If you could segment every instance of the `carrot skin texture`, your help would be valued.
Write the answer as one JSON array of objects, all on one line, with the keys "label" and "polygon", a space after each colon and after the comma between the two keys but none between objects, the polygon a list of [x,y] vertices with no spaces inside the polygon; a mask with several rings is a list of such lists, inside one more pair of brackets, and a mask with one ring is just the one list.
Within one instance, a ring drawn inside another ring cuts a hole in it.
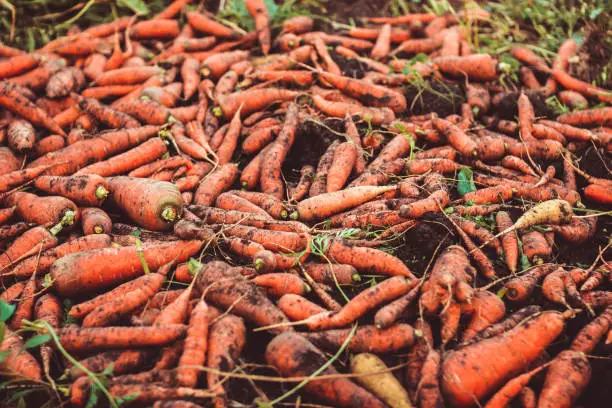
[{"label": "carrot skin texture", "polygon": [[590,364],[586,356],[582,353],[571,350],[564,350],[553,361],[548,368],[543,388],[538,399],[538,407],[545,408],[550,407],[571,408],[589,382],[591,375],[591,369]]},{"label": "carrot skin texture", "polygon": [[[526,365],[535,360],[548,345],[558,337],[565,327],[563,316],[557,312],[544,312],[523,326],[516,327],[508,332],[503,337],[484,340],[456,351],[444,360],[442,367],[441,389],[448,402],[456,406],[472,406],[474,399],[481,400],[493,391],[505,381],[522,370]],[[523,352],[519,355],[512,352],[519,343]]]}]

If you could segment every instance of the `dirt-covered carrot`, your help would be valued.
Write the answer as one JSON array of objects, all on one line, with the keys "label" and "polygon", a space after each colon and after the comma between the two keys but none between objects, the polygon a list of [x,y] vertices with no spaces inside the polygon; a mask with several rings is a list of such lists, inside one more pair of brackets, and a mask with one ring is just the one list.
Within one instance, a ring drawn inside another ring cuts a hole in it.
[{"label": "dirt-covered carrot", "polygon": [[32,355],[28,351],[23,349],[24,343],[20,335],[7,328],[6,328],[2,343],[0,345],[0,351],[7,354],[0,364],[1,370],[7,372],[9,376],[34,381],[41,381],[42,377],[42,371],[40,365]]},{"label": "dirt-covered carrot", "polygon": [[[130,349],[126,350],[113,350],[104,352],[79,360],[79,364],[94,373],[101,373],[112,364],[113,372],[116,375],[121,375],[145,366],[148,360],[154,357],[154,351],[145,349]],[[80,368],[74,366],[67,370],[67,377],[73,380],[86,375]]]},{"label": "dirt-covered carrot", "polygon": [[421,407],[433,407],[444,406],[444,400],[441,393],[440,384],[441,358],[440,353],[433,349],[429,349],[422,364],[421,377],[417,390],[417,395],[419,403]]},{"label": "dirt-covered carrot", "polygon": [[146,228],[153,230],[164,230],[169,228],[181,215],[184,203],[177,187],[170,183],[156,181],[147,179],[143,179],[121,176],[108,179],[112,201],[135,221]]},{"label": "dirt-covered carrot", "polygon": [[447,120],[436,118],[432,122],[435,127],[447,137],[449,143],[459,152],[466,157],[474,157],[477,153],[477,145],[468,135],[455,125]]},{"label": "dirt-covered carrot", "polygon": [[[397,351],[413,344],[415,336],[413,328],[409,325],[401,323],[386,329],[379,329],[374,326],[367,325],[359,327],[347,345],[347,350],[358,353],[359,352],[386,353]],[[326,349],[335,350],[339,348],[348,337],[352,329],[348,328],[305,333],[305,338],[321,348]]]},{"label": "dirt-covered carrot", "polygon": [[271,218],[269,214],[264,210],[251,202],[230,192],[226,192],[218,196],[215,202],[216,207],[228,210],[234,210],[249,213],[257,214],[261,216]]},{"label": "dirt-covered carrot", "polygon": [[5,201],[8,206],[16,206],[16,211],[22,219],[28,222],[40,225],[54,225],[64,220],[65,215],[71,218],[65,220],[66,224],[70,225],[78,219],[79,212],[77,207],[72,201],[60,196],[50,196],[40,197],[34,194],[25,192],[17,192],[10,195]]},{"label": "dirt-covered carrot", "polygon": [[231,190],[231,193],[237,196],[245,199],[265,210],[268,214],[277,219],[282,219],[287,218],[288,214],[285,205],[279,200],[267,194],[256,192],[251,192],[235,190]]},{"label": "dirt-covered carrot", "polygon": [[36,276],[32,275],[28,280],[22,291],[19,301],[10,319],[7,323],[8,329],[17,330],[21,328],[24,321],[32,321],[34,314],[34,305],[37,297],[36,292],[37,285],[36,280]]},{"label": "dirt-covered carrot", "polygon": [[129,99],[131,100],[120,101],[112,106],[117,110],[133,117],[146,124],[153,125],[162,125],[168,122],[171,117],[170,111],[164,106],[153,100],[139,99]]},{"label": "dirt-covered carrot", "polygon": [[105,179],[96,175],[87,175],[66,177],[60,176],[41,176],[36,179],[34,183],[36,188],[50,194],[60,195],[69,199],[80,205],[96,206],[100,206],[109,194],[108,185]]},{"label": "dirt-covered carrot", "polygon": [[513,57],[526,64],[531,66],[537,70],[544,73],[550,74],[551,70],[545,60],[526,47],[519,46],[515,46],[511,48],[510,53]]},{"label": "dirt-covered carrot", "polygon": [[42,251],[31,256],[14,265],[6,275],[14,276],[20,279],[30,277],[36,270],[39,274],[47,272],[55,260],[72,253],[92,249],[109,247],[111,243],[110,235],[97,235],[89,237],[82,237],[71,240],[57,246]]},{"label": "dirt-covered carrot", "polygon": [[189,12],[186,14],[188,23],[196,30],[204,33],[213,35],[217,37],[231,37],[235,36],[235,32],[230,28],[215,21],[209,18],[203,14],[195,12]]},{"label": "dirt-covered carrot", "polygon": [[135,128],[140,126],[140,124],[137,120],[126,114],[118,111],[91,98],[85,98],[72,92],[71,98],[77,102],[81,110],[102,123],[112,128]]},{"label": "dirt-covered carrot", "polygon": [[594,184],[589,184],[584,190],[584,195],[591,200],[604,204],[612,204],[612,188],[600,185]]},{"label": "dirt-covered carrot", "polygon": [[233,164],[229,163],[218,167],[215,171],[214,171],[209,174],[201,181],[199,186],[194,195],[194,204],[199,205],[204,205],[208,206],[212,205],[218,196],[222,193],[226,191],[231,187],[238,176],[238,167]]},{"label": "dirt-covered carrot", "polygon": [[463,77],[467,76],[470,80],[477,81],[487,81],[497,79],[497,60],[488,54],[474,54],[467,56],[450,56],[433,58],[432,62],[445,74],[457,77]]},{"label": "dirt-covered carrot", "polygon": [[312,316],[326,311],[327,310],[318,305],[299,295],[289,293],[282,296],[279,300],[277,304],[279,308],[291,321],[300,321]]},{"label": "dirt-covered carrot", "polygon": [[[142,274],[144,267],[139,256],[139,252],[143,257],[149,269],[156,270],[170,261],[182,262],[197,253],[203,244],[199,241],[172,241],[149,244],[145,243],[140,250],[135,246],[129,246],[117,248],[106,248],[89,250],[71,254],[57,260],[52,266],[50,271],[56,291],[64,296],[89,293],[118,284]],[[87,270],[86,274],[80,273]]]},{"label": "dirt-covered carrot", "polygon": [[[441,389],[448,402],[457,406],[471,406],[475,400],[481,400],[508,380],[523,370],[543,352],[546,347],[560,335],[566,325],[562,314],[554,311],[547,311],[531,319],[528,324],[521,325],[509,331],[505,335],[485,340],[460,349],[448,356],[442,363]],[[520,355],[514,352],[518,346],[522,351]]]},{"label": "dirt-covered carrot", "polygon": [[10,190],[11,188],[27,182],[50,170],[55,166],[51,165],[42,165],[29,168],[18,170],[10,171],[4,174],[0,175],[0,192],[4,193]]},{"label": "dirt-covered carrot", "polygon": [[66,136],[65,132],[61,129],[47,113],[29,100],[18,91],[13,83],[5,81],[0,81],[0,105],[12,112],[26,119],[33,124],[47,129],[53,133]]},{"label": "dirt-covered carrot", "polygon": [[[274,338],[268,345],[266,351],[266,362],[275,367],[285,377],[298,377],[312,375],[315,371],[315,367],[322,367],[327,359],[324,354],[304,338],[297,334],[285,333]],[[305,390],[328,402],[341,407],[366,406],[376,408],[385,406],[382,402],[371,394],[344,377],[336,377],[332,379],[312,380],[305,385]],[[320,374],[335,374],[336,370],[330,366],[323,370]]]},{"label": "dirt-covered carrot", "polygon": [[253,17],[258,36],[259,41],[263,54],[266,55],[269,53],[271,45],[270,16],[263,0],[246,0],[245,6],[250,15]]},{"label": "dirt-covered carrot", "polygon": [[104,327],[110,325],[139,307],[145,304],[161,287],[166,277],[159,273],[147,274],[144,279],[140,281],[140,286],[133,291],[127,293],[101,305],[92,310],[83,320],[81,327],[85,328],[98,327]]},{"label": "dirt-covered carrot", "polygon": [[329,169],[333,160],[335,150],[340,143],[339,141],[333,141],[327,148],[319,160],[316,170],[314,178],[309,191],[309,197],[313,197],[317,196],[326,192],[326,180]]},{"label": "dirt-covered carrot", "polygon": [[304,295],[310,291],[309,287],[299,276],[289,273],[270,273],[256,276],[252,281],[257,285],[265,289],[267,293],[273,296],[280,297],[286,294]]},{"label": "dirt-covered carrot", "polygon": [[300,178],[298,182],[295,186],[290,188],[289,193],[289,201],[297,202],[303,200],[308,193],[313,181],[315,173],[315,168],[309,165],[304,165],[300,171]]},{"label": "dirt-covered carrot", "polygon": [[[241,353],[246,341],[246,328],[242,319],[229,313],[210,326],[209,331],[208,348],[206,356],[206,366],[214,370],[224,371],[233,369],[235,362]],[[215,401],[215,406],[223,406],[226,397],[222,382],[222,375],[213,371],[208,371],[207,377],[208,388],[217,394]]]},{"label": "dirt-covered carrot", "polygon": [[556,270],[555,265],[542,265],[534,268],[522,275],[512,279],[505,284],[506,292],[506,296],[511,300],[517,302],[525,302],[533,292],[538,282],[548,274]]},{"label": "dirt-covered carrot", "polygon": [[[249,281],[233,268],[223,262],[215,261],[206,265],[200,272],[198,284],[206,294],[206,299],[215,305],[226,307],[233,305],[233,313],[252,321],[259,325],[264,326],[287,322],[287,318],[272,303],[265,295],[260,292],[255,284]],[[276,332],[290,330],[290,328],[282,325],[272,330]]]},{"label": "dirt-covered carrot", "polygon": [[36,135],[35,130],[31,124],[27,121],[18,119],[12,121],[7,128],[7,138],[8,144],[13,151],[20,153],[25,153],[32,150],[36,141]]},{"label": "dirt-covered carrot", "polygon": [[588,384],[591,377],[591,367],[586,356],[582,353],[571,350],[564,350],[553,361],[548,368],[543,387],[538,400],[538,407],[560,407],[567,408],[571,407],[582,393],[584,389]]},{"label": "dirt-covered carrot", "polygon": [[314,105],[322,112],[330,116],[341,118],[348,116],[357,116],[365,120],[369,120],[373,124],[384,124],[389,123],[395,120],[395,115],[392,110],[386,107],[374,108],[341,101],[330,101],[317,94],[312,96]]},{"label": "dirt-covered carrot", "polygon": [[83,233],[86,235],[97,234],[107,234],[111,232],[112,228],[112,221],[106,212],[101,209],[94,207],[87,207],[85,208],[81,208],[81,221]]},{"label": "dirt-covered carrot", "polygon": [[158,327],[119,327],[73,328],[61,328],[57,332],[60,342],[65,349],[70,352],[77,352],[94,351],[100,349],[135,347],[148,347],[161,346],[167,344],[185,336],[188,327],[184,325],[169,325],[162,328]]}]

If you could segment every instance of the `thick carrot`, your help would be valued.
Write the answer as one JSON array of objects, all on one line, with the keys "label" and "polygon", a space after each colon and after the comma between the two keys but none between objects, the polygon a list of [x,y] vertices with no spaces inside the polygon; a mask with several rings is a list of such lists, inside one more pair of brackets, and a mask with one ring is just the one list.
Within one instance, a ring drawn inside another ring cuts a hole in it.
[{"label": "thick carrot", "polygon": [[0,177],[15,170],[19,170],[21,166],[21,162],[9,148],[2,146],[0,149]]},{"label": "thick carrot", "polygon": [[[511,272],[515,274],[518,262],[519,250],[518,239],[515,232],[509,232],[501,235],[501,243],[506,264]],[[498,211],[495,217],[496,224],[498,232],[502,232],[505,231],[512,226],[512,221],[508,213],[503,211]]]},{"label": "thick carrot", "polygon": [[152,20],[147,20],[134,24],[130,29],[130,36],[134,39],[138,40],[145,39],[165,39],[177,37],[180,31],[178,21],[167,19],[154,19]]},{"label": "thick carrot", "polygon": [[333,160],[328,171],[326,188],[328,193],[334,192],[340,190],[345,184],[349,177],[357,158],[357,150],[355,146],[352,142],[343,142],[335,149]]},{"label": "thick carrot", "polygon": [[[88,293],[117,284],[138,276],[143,272],[143,266],[138,255],[141,253],[150,269],[156,270],[170,261],[183,262],[200,250],[202,242],[198,241],[169,241],[171,242],[145,243],[140,251],[136,246],[129,246],[117,248],[106,248],[89,250],[71,254],[57,260],[51,267],[50,272],[54,281],[54,286],[58,293],[64,296]],[[86,274],[80,273],[87,270]]]},{"label": "thick carrot", "polygon": [[171,117],[170,111],[164,106],[153,100],[149,100],[129,99],[131,100],[120,101],[112,106],[117,110],[133,117],[146,124],[153,125],[162,125],[167,123]]},{"label": "thick carrot", "polygon": [[184,325],[169,325],[162,327],[125,327],[81,328],[61,328],[57,332],[60,342],[65,349],[70,352],[79,352],[94,351],[100,349],[116,348],[139,347],[152,347],[165,345],[185,336],[188,327]]},{"label": "thick carrot", "polygon": [[7,325],[11,330],[17,330],[21,328],[24,320],[27,321],[32,321],[34,314],[34,306],[36,299],[36,289],[37,285],[36,280],[36,276],[32,275],[24,287],[19,300],[13,313]]},{"label": "thick carrot", "polygon": [[59,135],[51,135],[46,137],[39,140],[34,149],[33,154],[37,157],[45,155],[45,154],[59,150],[65,147],[66,143],[65,139]]},{"label": "thick carrot", "polygon": [[[363,352],[382,353],[394,352],[413,345],[415,337],[414,330],[409,324],[398,324],[386,329],[379,329],[374,326],[367,325],[359,327],[347,345],[347,350],[357,353]],[[303,336],[314,344],[324,349],[328,349],[334,351],[338,349],[348,337],[352,329],[335,329],[312,333],[307,333]]]},{"label": "thick carrot", "polygon": [[13,187],[23,184],[31,180],[48,171],[54,167],[53,165],[42,165],[34,167],[18,170],[11,171],[4,174],[0,175],[0,192],[4,193],[8,191]]},{"label": "thick carrot", "polygon": [[432,62],[439,68],[442,73],[457,77],[463,77],[467,76],[470,80],[479,81],[488,81],[497,79],[497,60],[492,57],[488,54],[475,54],[467,56],[450,56],[433,58]]},{"label": "thick carrot", "polygon": [[189,324],[183,352],[179,360],[177,378],[180,385],[188,387],[195,387],[197,383],[199,371],[197,367],[203,365],[206,359],[208,334],[209,318],[208,307],[202,299],[193,310],[189,320]]},{"label": "thick carrot", "polygon": [[[266,362],[276,368],[283,377],[299,377],[312,375],[318,367],[323,367],[327,359],[321,351],[311,344],[308,340],[297,334],[291,333],[284,333],[274,338],[268,345],[266,349]],[[371,394],[344,377],[337,377],[330,379],[319,380],[315,379],[308,382],[304,387],[306,391],[329,403],[342,407],[366,406],[376,408],[385,406],[382,402]],[[321,371],[322,375],[338,373],[330,366]]]},{"label": "thick carrot", "polygon": [[36,188],[49,194],[60,195],[71,200],[80,205],[96,206],[100,206],[109,194],[108,185],[105,179],[93,174],[92,175],[74,176],[67,177],[59,176],[41,176],[36,179],[34,183]]},{"label": "thick carrot", "polygon": [[442,133],[447,137],[449,143],[461,154],[466,157],[472,157],[477,155],[478,148],[476,144],[467,134],[454,124],[444,119],[436,118],[432,122],[436,129]]},{"label": "thick carrot", "polygon": [[50,116],[43,110],[30,101],[17,90],[15,85],[11,82],[4,81],[0,81],[0,105],[12,112],[26,119],[34,125],[48,129],[50,132],[64,136],[67,135]]},{"label": "thick carrot", "polygon": [[520,46],[513,46],[510,51],[510,53],[513,57],[526,64],[531,66],[537,70],[541,72],[549,74],[552,72],[550,68],[544,59],[540,57],[528,48]]},{"label": "thick carrot", "polygon": [[463,200],[467,202],[469,201],[476,205],[488,203],[499,203],[510,200],[512,198],[513,192],[511,187],[503,185],[498,186],[490,187],[482,189],[467,193],[463,196]]},{"label": "thick carrot", "polygon": [[354,187],[335,192],[323,194],[301,201],[297,206],[297,211],[299,219],[309,221],[307,220],[321,219],[355,206],[362,204],[383,193],[392,190],[394,187],[387,187],[363,186],[361,187]]},{"label": "thick carrot", "polygon": [[279,219],[285,219],[288,215],[287,209],[281,201],[267,194],[256,192],[251,192],[236,190],[230,190],[231,193],[247,200],[261,208],[274,218]]},{"label": "thick carrot", "polygon": [[242,127],[240,116],[241,109],[239,108],[230,122],[229,126],[221,144],[219,146],[216,151],[219,165],[223,165],[229,163],[234,153]]},{"label": "thick carrot", "polygon": [[325,312],[326,310],[320,306],[299,295],[289,293],[282,296],[279,300],[277,304],[279,308],[291,321],[300,321],[306,319],[319,313]]},{"label": "thick carrot", "polygon": [[371,123],[376,125],[389,123],[395,120],[395,115],[392,110],[386,107],[378,108],[368,107],[340,101],[331,101],[326,99],[319,95],[314,95],[312,96],[314,104],[321,112],[333,117],[343,118],[347,116],[357,116],[364,120],[369,120]]},{"label": "thick carrot", "polygon": [[0,79],[4,79],[16,76],[29,71],[35,68],[39,63],[40,59],[37,55],[31,54],[22,54],[10,57],[9,57],[0,61]]},{"label": "thick carrot", "polygon": [[612,204],[612,188],[600,185],[594,184],[589,184],[584,190],[584,195],[591,200],[604,204]]},{"label": "thick carrot", "polygon": [[326,150],[320,158],[317,166],[313,181],[310,187],[309,192],[309,196],[313,197],[317,196],[326,192],[326,181],[328,172],[332,162],[335,150],[340,143],[337,139],[329,145]]},{"label": "thick carrot", "polygon": [[568,408],[574,406],[575,402],[589,383],[591,376],[591,368],[587,358],[583,353],[571,350],[564,350],[553,361],[548,368],[543,387],[538,400],[538,407],[559,407]]},{"label": "thick carrot", "polygon": [[264,217],[271,218],[269,214],[265,210],[242,197],[235,195],[230,192],[226,192],[218,196],[215,202],[216,207],[228,210],[234,210],[243,212],[256,214]]},{"label": "thick carrot", "polygon": [[[448,402],[456,406],[471,406],[475,401],[480,401],[510,378],[523,370],[541,354],[547,346],[559,336],[565,327],[564,316],[560,313],[552,311],[547,311],[531,319],[528,324],[519,326],[507,332],[504,336],[488,339],[460,349],[448,356],[442,363],[441,389]],[[523,351],[519,354],[513,353],[518,347]]]},{"label": "thick carrot", "polygon": [[5,201],[7,205],[16,206],[16,211],[22,219],[28,222],[40,225],[53,225],[57,224],[63,220],[66,215],[71,218],[64,221],[70,225],[77,219],[79,214],[77,206],[71,201],[61,196],[50,196],[40,197],[34,194],[25,192],[17,192],[10,195]]},{"label": "thick carrot", "polygon": [[470,302],[461,307],[464,313],[472,315],[471,319],[463,333],[462,341],[465,342],[474,338],[480,332],[503,318],[506,310],[504,303],[497,295],[488,291],[479,290],[475,292]]},{"label": "thick carrot", "polygon": [[262,89],[250,89],[245,91],[241,91],[226,95],[222,95],[218,100],[218,106],[213,109],[214,114],[219,117],[223,116],[226,119],[230,120],[242,105],[241,113],[242,117],[265,108],[275,102],[292,101],[298,94],[298,92],[277,88],[264,88]]},{"label": "thick carrot", "polygon": [[58,259],[69,254],[91,249],[109,247],[111,243],[110,235],[99,235],[82,237],[68,241],[55,247],[44,250],[38,254],[38,249],[34,255],[14,265],[7,275],[14,276],[19,279],[31,276],[34,272],[43,273],[47,272],[53,263]]},{"label": "thick carrot", "polygon": [[204,77],[209,77],[215,79],[219,78],[230,69],[232,65],[238,62],[246,60],[250,54],[249,51],[239,50],[234,51],[230,51],[219,53],[214,53],[204,60],[201,67],[200,72]]}]

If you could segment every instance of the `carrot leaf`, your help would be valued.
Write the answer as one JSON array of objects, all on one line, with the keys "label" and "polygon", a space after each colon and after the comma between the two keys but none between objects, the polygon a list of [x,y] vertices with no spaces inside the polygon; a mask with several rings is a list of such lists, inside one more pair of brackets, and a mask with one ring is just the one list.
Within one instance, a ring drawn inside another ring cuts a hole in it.
[{"label": "carrot leaf", "polygon": [[464,167],[459,171],[458,176],[457,190],[461,196],[463,196],[470,192],[476,191],[476,187],[474,183],[472,170],[468,167]]},{"label": "carrot leaf", "polygon": [[51,338],[51,335],[47,334],[41,334],[32,337],[25,342],[22,348],[24,350],[31,349],[48,342]]},{"label": "carrot leaf", "polygon": [[3,300],[0,300],[0,322],[5,322],[11,317],[14,312],[16,308],[16,305],[10,304],[9,304]]}]

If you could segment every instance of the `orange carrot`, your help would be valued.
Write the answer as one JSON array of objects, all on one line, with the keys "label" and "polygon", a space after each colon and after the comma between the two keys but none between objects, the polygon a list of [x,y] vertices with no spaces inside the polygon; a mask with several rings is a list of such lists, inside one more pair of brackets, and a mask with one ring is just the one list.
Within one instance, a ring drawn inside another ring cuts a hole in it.
[{"label": "orange carrot", "polygon": [[479,81],[484,81],[495,80],[497,77],[497,61],[488,54],[473,54],[473,55],[457,57],[457,56],[438,57],[431,60],[439,68],[442,73],[457,77],[462,77],[467,76],[470,80]]},{"label": "orange carrot", "polygon": [[112,128],[135,128],[140,126],[140,123],[135,119],[128,115],[118,111],[93,99],[84,98],[78,94],[72,93],[71,98],[77,102],[80,109],[102,123]]},{"label": "orange carrot", "polygon": [[[293,333],[285,333],[274,338],[268,345],[266,349],[266,360],[268,364],[274,367],[285,377],[299,377],[313,375],[316,367],[322,367],[327,359],[324,354],[303,337]],[[341,407],[366,406],[374,408],[382,408],[385,404],[365,390],[346,378],[337,376],[333,378],[309,381],[304,387],[306,391],[331,404]],[[334,374],[338,372],[330,366],[321,372],[322,375]]]},{"label": "orange carrot", "polygon": [[7,328],[2,342],[0,345],[0,351],[7,354],[0,364],[1,368],[11,376],[20,379],[26,379],[32,381],[42,381],[42,371],[40,366],[36,360],[28,351],[23,349],[24,343],[20,335]]},{"label": "orange carrot", "polygon": [[177,37],[180,31],[178,21],[167,19],[154,19],[152,20],[147,20],[134,24],[130,29],[130,37],[137,40],[146,39],[165,39]]},{"label": "orange carrot", "polygon": [[207,343],[209,324],[209,316],[208,307],[202,299],[193,310],[190,317],[188,329],[183,352],[178,363],[178,381],[181,386],[191,387],[195,387],[197,383],[199,371],[197,367],[203,365],[206,359],[207,349]]},{"label": "orange carrot", "polygon": [[5,81],[0,81],[0,105],[12,112],[23,117],[33,124],[47,129],[53,133],[66,136],[65,132],[54,121],[45,111],[38,107],[17,91],[16,87],[13,83]]},{"label": "orange carrot", "polygon": [[257,31],[259,42],[264,55],[268,55],[271,45],[270,21],[270,17],[264,1],[262,0],[247,0],[245,3],[246,9],[253,18],[255,23],[255,27]]},{"label": "orange carrot", "polygon": [[264,288],[267,293],[276,297],[280,297],[286,294],[304,295],[310,291],[309,287],[299,276],[289,273],[270,273],[259,275],[252,279],[252,282],[259,286]]},{"label": "orange carrot", "polygon": [[20,153],[25,153],[32,150],[36,141],[36,134],[32,125],[28,121],[16,119],[18,120],[12,120],[7,128],[7,139],[9,147],[14,151]]},{"label": "orange carrot", "polygon": [[223,117],[229,121],[242,105],[241,114],[245,116],[265,108],[269,105],[275,102],[289,101],[294,99],[299,93],[290,90],[275,88],[266,88],[262,89],[255,89],[237,92],[223,96],[217,101],[219,105],[212,110],[216,117]]},{"label": "orange carrot", "polygon": [[278,306],[289,319],[293,321],[301,321],[319,313],[325,312],[325,309],[303,297],[295,294],[290,293],[282,296],[278,302]]},{"label": "orange carrot", "polygon": [[552,362],[548,368],[543,387],[538,400],[538,407],[561,407],[568,408],[574,405],[575,402],[589,383],[591,376],[591,367],[586,356],[582,353],[571,350],[565,350],[560,353]]},{"label": "orange carrot", "polygon": [[537,55],[532,51],[526,47],[518,46],[513,46],[510,51],[510,53],[513,57],[526,64],[531,66],[537,70],[544,73],[550,74],[551,70],[545,60]]},{"label": "orange carrot", "polygon": [[[144,243],[140,252],[135,245],[118,248],[108,248],[96,249],[70,254],[56,261],[52,266],[50,272],[54,280],[54,286],[58,293],[65,296],[88,293],[117,284],[140,275],[144,269],[138,254],[142,254],[150,270],[156,270],[170,261],[183,262],[200,250],[202,242],[198,241],[172,241],[148,244]],[[87,271],[87,274],[82,274],[81,271]]]},{"label": "orange carrot", "polygon": [[171,119],[171,113],[167,108],[152,100],[145,100],[131,99],[129,100],[121,101],[112,105],[116,110],[131,116],[146,124],[153,125],[164,125]]},{"label": "orange carrot", "polygon": [[220,194],[229,189],[236,179],[238,175],[238,168],[236,165],[228,163],[219,167],[205,178],[203,179],[194,195],[194,204],[211,206],[213,203]]},{"label": "orange carrot", "polygon": [[50,194],[60,195],[71,200],[80,205],[96,206],[100,206],[109,193],[107,182],[101,177],[93,174],[87,175],[66,177],[58,176],[41,176],[37,178],[34,183],[36,188]]},{"label": "orange carrot", "polygon": [[196,30],[204,33],[213,35],[217,37],[234,37],[235,33],[232,29],[215,21],[200,13],[194,12],[189,12],[186,14],[188,23]]},{"label": "orange carrot", "polygon": [[313,95],[312,97],[315,106],[324,113],[330,116],[341,118],[348,116],[357,116],[362,119],[367,120],[376,125],[389,123],[395,120],[395,115],[391,109],[385,107],[377,108],[367,107],[344,102],[336,102],[327,100],[319,95]]},{"label": "orange carrot", "polygon": [[591,200],[604,204],[612,204],[612,188],[596,184],[589,184],[584,190],[585,196]]},{"label": "orange carrot", "polygon": [[263,209],[255,204],[244,198],[233,194],[230,192],[225,192],[218,196],[215,202],[216,207],[228,210],[234,210],[243,212],[256,214],[271,219],[270,215]]},{"label": "orange carrot", "polygon": [[553,69],[553,75],[556,81],[561,85],[567,89],[578,92],[585,95],[598,100],[598,101],[606,103],[612,103],[612,93],[603,89],[577,79],[572,77],[564,71],[559,69]]},{"label": "orange carrot", "polygon": [[60,196],[52,196],[40,197],[34,194],[25,192],[17,192],[12,194],[6,199],[6,203],[11,206],[16,205],[16,211],[22,219],[28,222],[40,225],[54,225],[63,220],[66,215],[70,218],[63,222],[70,224],[78,218],[78,208],[72,201]]},{"label": "orange carrot", "polygon": [[461,154],[466,157],[471,157],[477,155],[477,144],[470,138],[457,126],[447,120],[436,118],[432,122],[436,129],[442,133],[447,137],[449,143]]}]

